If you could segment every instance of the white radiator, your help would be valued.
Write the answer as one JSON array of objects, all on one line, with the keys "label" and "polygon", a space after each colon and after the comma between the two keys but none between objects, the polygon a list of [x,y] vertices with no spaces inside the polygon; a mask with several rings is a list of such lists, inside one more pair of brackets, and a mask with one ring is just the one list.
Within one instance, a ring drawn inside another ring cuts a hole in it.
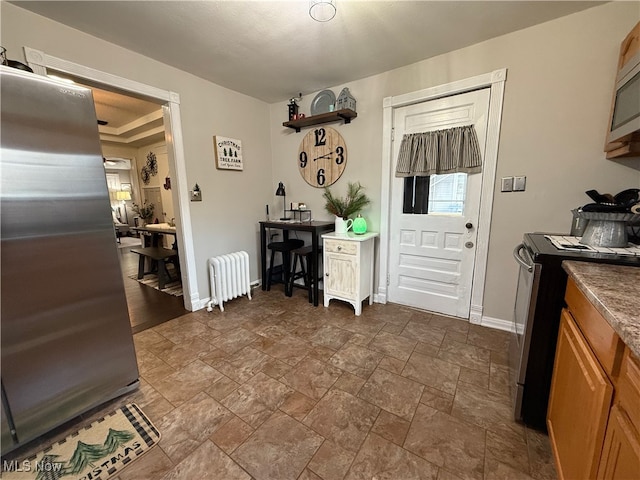
[{"label": "white radiator", "polygon": [[223,302],[230,300],[245,294],[251,299],[249,264],[249,255],[245,250],[224,255],[213,257],[208,260],[209,266],[211,296],[211,300],[207,304],[207,311],[211,312],[214,305],[218,305],[221,311],[224,312]]}]

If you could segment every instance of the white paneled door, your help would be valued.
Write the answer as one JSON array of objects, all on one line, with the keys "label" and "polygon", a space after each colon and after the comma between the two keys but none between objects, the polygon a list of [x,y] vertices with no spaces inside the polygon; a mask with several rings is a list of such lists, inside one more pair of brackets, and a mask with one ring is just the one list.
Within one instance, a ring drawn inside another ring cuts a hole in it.
[{"label": "white paneled door", "polygon": [[[410,182],[402,178],[393,178],[391,190],[388,299],[392,302],[463,318],[469,318],[473,273],[476,254],[477,228],[481,194],[482,173],[470,174],[458,173],[445,175],[435,175],[425,178],[416,177],[412,192]],[[484,159],[490,96],[490,88],[478,90],[394,109],[393,124],[393,148],[394,170],[403,134],[425,132],[473,124],[476,130],[481,153]],[[421,203],[422,207],[407,213],[412,202]]]}]

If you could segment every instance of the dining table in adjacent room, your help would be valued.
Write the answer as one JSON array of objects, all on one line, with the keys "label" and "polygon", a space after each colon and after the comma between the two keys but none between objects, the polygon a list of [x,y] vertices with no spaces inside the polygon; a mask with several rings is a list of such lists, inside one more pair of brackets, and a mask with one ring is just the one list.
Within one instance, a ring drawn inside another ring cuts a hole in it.
[{"label": "dining table in adjacent room", "polygon": [[335,230],[335,221],[292,221],[260,221],[261,255],[261,266],[262,290],[266,290],[267,266],[267,229],[281,229],[285,242],[289,237],[289,232],[307,232],[311,233],[311,237],[312,253],[314,260],[312,267],[313,289],[313,305],[318,307],[319,285],[318,259],[320,251],[320,235]]},{"label": "dining table in adjacent room", "polygon": [[150,224],[144,227],[132,227],[131,230],[142,235],[143,243],[142,247],[155,247],[162,246],[161,236],[170,235],[174,237],[174,240],[171,248],[177,250],[177,240],[176,227],[172,227],[166,224]]}]

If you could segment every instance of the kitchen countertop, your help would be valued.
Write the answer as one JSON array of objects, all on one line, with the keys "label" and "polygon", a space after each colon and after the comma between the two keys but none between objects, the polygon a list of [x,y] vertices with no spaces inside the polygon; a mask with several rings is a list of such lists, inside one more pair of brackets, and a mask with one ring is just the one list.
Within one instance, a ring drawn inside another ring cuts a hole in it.
[{"label": "kitchen countertop", "polygon": [[579,288],[608,322],[636,357],[640,358],[640,268],[636,267],[575,261],[565,261],[561,264],[565,270],[575,281]]}]

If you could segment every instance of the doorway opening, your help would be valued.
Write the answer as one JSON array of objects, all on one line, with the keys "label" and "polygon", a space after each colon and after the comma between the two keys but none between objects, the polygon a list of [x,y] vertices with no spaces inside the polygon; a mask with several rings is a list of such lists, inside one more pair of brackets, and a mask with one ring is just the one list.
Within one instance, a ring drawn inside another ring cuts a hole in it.
[{"label": "doorway opening", "polygon": [[[139,229],[146,222],[175,224],[175,215],[170,188],[162,188],[170,177],[166,144],[164,138],[164,127],[161,104],[129,96],[124,93],[85,84],[81,79],[55,72],[54,75],[91,89],[99,125],[100,140],[117,242],[118,254],[132,330],[136,333],[187,313],[181,295],[170,294],[180,288],[174,282],[171,289],[160,291],[149,285],[137,281],[139,256],[131,250],[144,247],[146,238]],[[140,209],[142,205],[153,206],[153,215],[145,219],[140,216]],[[163,247],[172,248],[174,236],[169,235],[161,237]],[[147,167],[153,160],[153,169]]]},{"label": "doorway opening", "polygon": [[[173,214],[166,217],[175,218],[176,228],[175,235],[179,256],[180,270],[183,292],[181,299],[181,312],[197,309],[202,307],[198,294],[193,244],[188,201],[184,200],[188,191],[179,107],[180,99],[178,94],[160,89],[67,61],[28,47],[24,47],[26,57],[29,65],[37,74],[44,75],[53,72],[70,76],[92,89],[97,88],[113,94],[120,94],[131,100],[144,100],[153,104],[156,114],[154,129],[158,139],[166,139],[166,156],[169,173],[161,184],[169,186],[169,195],[175,207]],[[150,292],[144,296],[153,303],[154,293],[165,297],[165,294],[144,286]],[[131,210],[126,208],[126,214],[131,215]],[[137,191],[142,192],[140,184]],[[138,175],[131,175],[134,180]],[[138,135],[133,131],[132,136]],[[139,199],[144,198],[140,193]],[[138,165],[136,171],[142,166]]]}]

